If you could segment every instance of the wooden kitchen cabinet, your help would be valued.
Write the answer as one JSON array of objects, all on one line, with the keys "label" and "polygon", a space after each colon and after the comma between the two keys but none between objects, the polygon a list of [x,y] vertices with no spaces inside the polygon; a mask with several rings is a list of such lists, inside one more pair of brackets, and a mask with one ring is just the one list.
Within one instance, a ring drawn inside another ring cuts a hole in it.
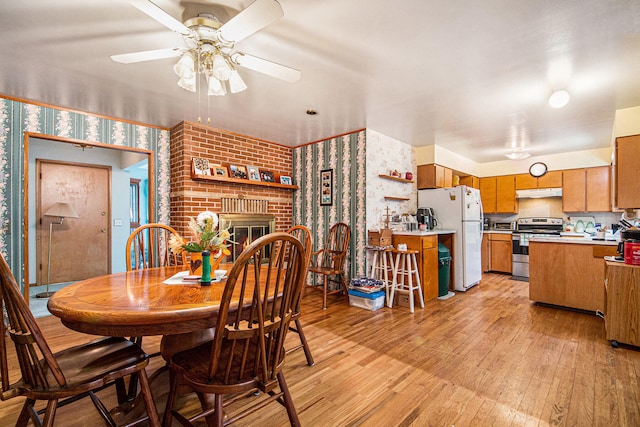
[{"label": "wooden kitchen cabinet", "polygon": [[605,319],[606,339],[636,346],[640,346],[640,311],[640,266],[636,266],[607,261],[605,267],[605,278],[606,306]]},{"label": "wooden kitchen cabinet", "polygon": [[517,213],[517,203],[515,191],[515,175],[480,178],[480,193],[484,211],[486,213]]},{"label": "wooden kitchen cabinet", "polygon": [[611,211],[610,194],[610,170],[609,166],[601,166],[603,167],[586,168],[566,170],[563,173],[563,212],[606,212]]},{"label": "wooden kitchen cabinet", "polygon": [[615,255],[616,245],[598,245],[563,242],[542,242],[530,240],[529,245],[529,288],[530,300],[571,308],[587,310],[592,312],[605,310],[604,268],[605,264],[603,257],[607,255]]},{"label": "wooden kitchen cabinet", "polygon": [[426,165],[419,165],[417,168],[417,185],[418,189],[423,189],[440,188],[451,187],[453,182],[453,170],[436,164],[428,164]]},{"label": "wooden kitchen cabinet", "polygon": [[407,248],[420,251],[417,256],[419,274],[421,282],[424,300],[434,299],[438,297],[438,235],[421,236],[401,235],[392,235],[392,241],[394,248],[400,243],[407,243]]},{"label": "wooden kitchen cabinet", "polygon": [[480,178],[470,175],[468,176],[461,176],[460,179],[460,185],[466,185],[466,186],[474,188],[479,189]]},{"label": "wooden kitchen cabinet", "polygon": [[563,171],[550,171],[538,178],[534,177],[529,174],[515,174],[515,189],[519,190],[545,188],[558,188],[562,187],[563,179]]},{"label": "wooden kitchen cabinet", "polygon": [[614,204],[616,208],[640,208],[640,202],[640,170],[640,135],[629,136],[616,138],[614,150]]},{"label": "wooden kitchen cabinet", "polygon": [[481,253],[481,257],[482,269],[483,273],[491,271],[491,248],[489,238],[490,234],[484,232],[482,240]]},{"label": "wooden kitchen cabinet", "polygon": [[498,233],[491,233],[488,234],[490,250],[490,262],[489,271],[494,271],[508,273],[512,273],[512,237],[511,233],[506,234]]}]

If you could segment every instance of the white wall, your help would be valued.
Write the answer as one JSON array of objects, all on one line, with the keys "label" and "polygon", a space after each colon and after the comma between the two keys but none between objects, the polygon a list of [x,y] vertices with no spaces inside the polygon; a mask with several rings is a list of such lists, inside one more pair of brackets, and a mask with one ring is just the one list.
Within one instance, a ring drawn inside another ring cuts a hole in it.
[{"label": "white wall", "polygon": [[614,124],[613,139],[620,136],[627,136],[640,134],[640,106],[630,108],[617,110],[615,115]]}]

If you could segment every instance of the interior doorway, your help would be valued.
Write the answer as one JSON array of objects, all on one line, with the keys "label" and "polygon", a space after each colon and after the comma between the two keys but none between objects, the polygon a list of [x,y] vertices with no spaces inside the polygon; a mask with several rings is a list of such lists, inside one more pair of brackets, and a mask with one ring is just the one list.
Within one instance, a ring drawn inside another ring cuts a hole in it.
[{"label": "interior doorway", "polygon": [[[36,182],[38,193],[36,200],[36,210],[40,225],[36,260],[37,284],[50,284],[80,280],[111,273],[111,211],[110,207],[111,193],[111,167],[77,163],[37,160],[36,165],[37,175]],[[77,214],[78,218],[66,218],[59,223],[60,217],[44,214],[58,203],[67,203]]]}]

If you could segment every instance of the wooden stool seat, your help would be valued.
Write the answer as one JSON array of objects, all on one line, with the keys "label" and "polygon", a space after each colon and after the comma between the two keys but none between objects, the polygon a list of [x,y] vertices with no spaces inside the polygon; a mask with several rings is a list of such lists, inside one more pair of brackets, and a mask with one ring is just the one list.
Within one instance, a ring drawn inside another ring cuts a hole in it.
[{"label": "wooden stool seat", "polygon": [[[390,294],[388,301],[388,307],[392,307],[394,299],[395,291],[408,291],[409,295],[409,304],[410,312],[414,313],[414,291],[417,289],[421,307],[424,308],[424,302],[416,257],[419,251],[410,249],[404,250],[393,249],[392,253],[395,255],[393,274],[393,281]],[[405,284],[405,275],[408,283]]]}]

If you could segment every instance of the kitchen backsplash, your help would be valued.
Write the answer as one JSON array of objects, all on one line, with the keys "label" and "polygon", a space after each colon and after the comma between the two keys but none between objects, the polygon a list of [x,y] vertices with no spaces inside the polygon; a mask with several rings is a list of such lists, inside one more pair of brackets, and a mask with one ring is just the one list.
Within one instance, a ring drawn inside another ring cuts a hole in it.
[{"label": "kitchen backsplash", "polygon": [[562,210],[562,198],[542,198],[538,199],[519,199],[519,213],[515,215],[494,215],[496,214],[487,215],[491,221],[501,221],[506,222],[515,221],[519,218],[530,217],[558,217],[563,218],[564,222],[568,222],[568,218],[572,216],[592,216],[596,218],[596,223],[600,223],[604,226],[610,227],[611,224],[617,224],[621,217],[621,212],[600,212],[578,213],[564,213]]}]

